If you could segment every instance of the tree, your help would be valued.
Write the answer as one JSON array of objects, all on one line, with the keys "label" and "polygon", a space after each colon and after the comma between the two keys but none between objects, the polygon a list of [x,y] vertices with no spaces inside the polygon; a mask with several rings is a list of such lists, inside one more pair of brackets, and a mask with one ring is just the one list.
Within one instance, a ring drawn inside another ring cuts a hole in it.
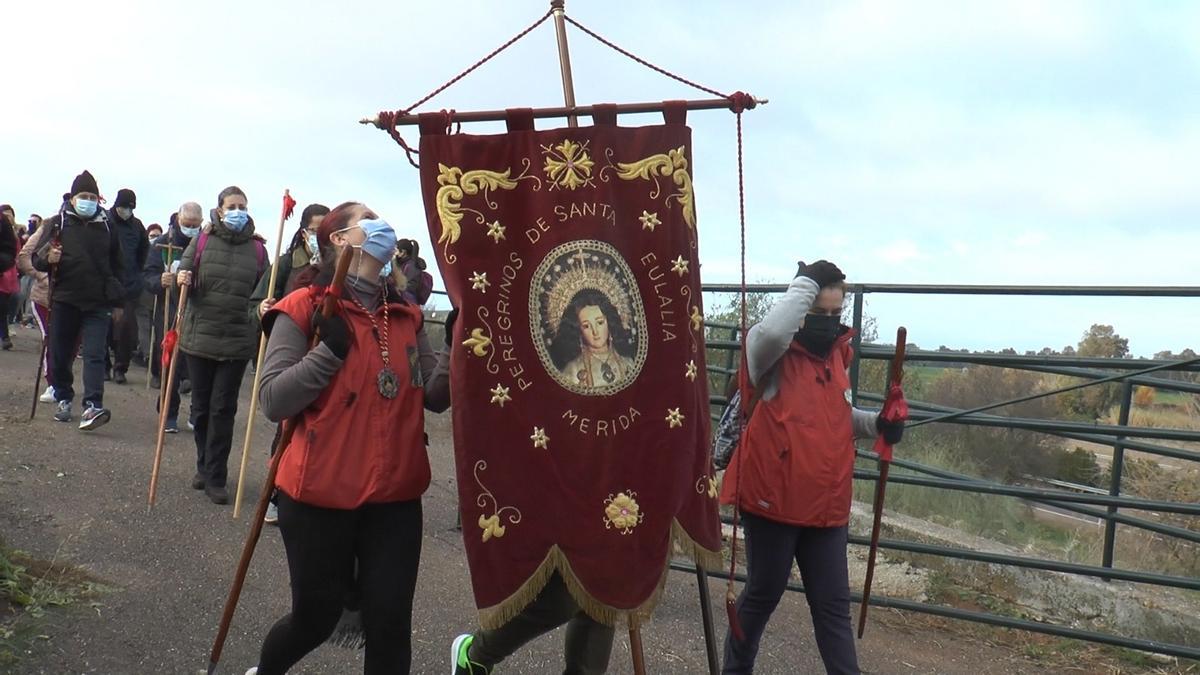
[{"label": "tree", "polygon": [[[1071,416],[1084,419],[1093,420],[1105,416],[1109,410],[1120,398],[1121,385],[1117,383],[1109,383],[1076,390],[1060,395],[1058,399],[1062,411]],[[1084,333],[1078,346],[1078,355],[1088,357],[1117,358],[1126,358],[1129,354],[1128,339],[1119,336],[1111,325],[1095,324]],[[1062,386],[1077,381],[1073,378],[1059,378]]]},{"label": "tree", "polygon": [[1078,355],[1092,357],[1125,358],[1129,355],[1128,340],[1116,334],[1112,325],[1094,324],[1089,330],[1085,332],[1078,346]]}]

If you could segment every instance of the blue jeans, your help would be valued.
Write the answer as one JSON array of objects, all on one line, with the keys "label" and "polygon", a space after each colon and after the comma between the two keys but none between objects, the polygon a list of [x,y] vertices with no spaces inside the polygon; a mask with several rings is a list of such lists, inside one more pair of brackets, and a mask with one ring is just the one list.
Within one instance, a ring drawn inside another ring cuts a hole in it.
[{"label": "blue jeans", "polygon": [[859,673],[849,611],[850,600],[846,551],[848,531],[847,526],[827,528],[793,526],[742,512],[746,549],[748,581],[736,603],[739,620],[746,640],[738,642],[728,632],[725,643],[723,673],[729,675],[752,673],[761,638],[767,623],[786,589],[794,559],[799,567],[810,611],[817,645],[827,673],[839,675],[855,675]]},{"label": "blue jeans", "polygon": [[54,302],[51,309],[50,334],[51,363],[54,371],[53,376],[56,400],[71,402],[75,397],[73,369],[76,346],[82,343],[84,392],[83,401],[84,406],[90,403],[96,407],[102,407],[103,401],[106,351],[111,312],[109,308],[84,309],[62,302]]}]

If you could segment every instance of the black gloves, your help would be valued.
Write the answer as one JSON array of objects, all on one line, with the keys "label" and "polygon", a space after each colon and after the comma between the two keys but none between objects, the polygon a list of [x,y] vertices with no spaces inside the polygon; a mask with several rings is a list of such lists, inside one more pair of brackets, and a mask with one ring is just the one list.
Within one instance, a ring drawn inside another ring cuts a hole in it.
[{"label": "black gloves", "polygon": [[904,421],[887,421],[880,414],[876,419],[876,428],[883,440],[890,445],[895,445],[900,443],[903,437],[904,425]]},{"label": "black gloves", "polygon": [[823,288],[834,283],[844,281],[846,277],[838,267],[832,263],[825,260],[821,260],[807,265],[803,262],[798,262],[797,277],[804,276],[811,279],[818,284],[819,287]]},{"label": "black gloves", "polygon": [[348,325],[340,315],[326,317],[320,312],[315,312],[314,317],[314,324],[319,334],[320,342],[326,345],[332,353],[340,359],[345,359],[350,349],[352,341]]},{"label": "black gloves", "polygon": [[445,318],[444,331],[444,341],[446,346],[449,347],[452,339],[454,326],[459,314],[459,309],[454,306],[447,314]]}]

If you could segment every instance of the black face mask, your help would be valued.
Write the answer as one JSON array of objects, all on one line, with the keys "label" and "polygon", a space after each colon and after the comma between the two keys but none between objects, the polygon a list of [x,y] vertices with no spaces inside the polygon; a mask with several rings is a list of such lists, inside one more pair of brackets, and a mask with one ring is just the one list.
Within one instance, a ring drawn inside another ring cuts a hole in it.
[{"label": "black face mask", "polygon": [[794,334],[794,339],[811,352],[819,356],[827,355],[841,332],[840,316],[811,314],[806,314],[804,325]]}]

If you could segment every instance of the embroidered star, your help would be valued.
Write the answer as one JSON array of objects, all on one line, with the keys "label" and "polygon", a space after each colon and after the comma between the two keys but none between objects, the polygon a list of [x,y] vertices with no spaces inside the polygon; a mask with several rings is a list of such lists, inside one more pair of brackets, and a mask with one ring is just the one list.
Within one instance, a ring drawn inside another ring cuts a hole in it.
[{"label": "embroidered star", "polygon": [[643,211],[643,215],[638,218],[642,222],[643,229],[647,229],[653,232],[656,226],[662,223],[656,213],[651,213],[647,211]]},{"label": "embroidered star", "polygon": [[486,288],[491,284],[487,279],[487,273],[474,272],[471,278],[472,288],[476,290],[480,290],[482,293],[486,293]]},{"label": "embroidered star", "polygon": [[498,220],[488,224],[488,230],[487,235],[494,239],[495,243],[499,243],[501,239],[505,239],[505,226],[502,226]]},{"label": "embroidered star", "polygon": [[686,366],[685,377],[694,382],[697,376],[697,367],[693,359]]},{"label": "embroidered star", "polygon": [[549,438],[546,434],[544,429],[535,426],[533,432],[530,438],[535,448],[539,448],[548,449],[548,442]]},{"label": "embroidered star", "polygon": [[680,408],[676,408],[672,409],[668,409],[667,417],[665,418],[670,428],[674,428],[681,427],[684,417],[680,412]]},{"label": "embroidered star", "polygon": [[698,307],[694,305],[690,315],[691,326],[693,331],[699,331],[703,323],[704,318]]},{"label": "embroidered star", "polygon": [[688,271],[688,267],[689,261],[683,258],[680,254],[673,262],[672,271],[678,273],[682,278]]},{"label": "embroidered star", "polygon": [[495,388],[491,389],[490,392],[492,394],[491,403],[495,403],[502,407],[503,407],[504,403],[512,400],[509,394],[510,390],[507,387],[497,384]]}]

